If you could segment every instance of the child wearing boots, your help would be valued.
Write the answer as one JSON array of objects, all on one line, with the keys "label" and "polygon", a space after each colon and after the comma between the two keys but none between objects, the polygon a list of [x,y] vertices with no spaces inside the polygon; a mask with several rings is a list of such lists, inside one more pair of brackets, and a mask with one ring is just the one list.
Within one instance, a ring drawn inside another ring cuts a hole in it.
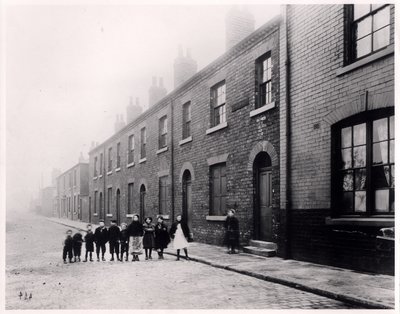
[{"label": "child wearing boots", "polygon": [[163,252],[170,242],[170,237],[168,231],[168,229],[164,222],[163,216],[159,216],[157,219],[157,223],[155,227],[155,247],[158,253],[159,259],[164,259]]},{"label": "child wearing boots", "polygon": [[124,254],[126,254],[125,262],[126,261],[128,261],[129,247],[129,235],[126,222],[121,224],[121,230],[120,239],[121,249],[120,247],[121,254],[120,261],[123,261]]},{"label": "child wearing boots", "polygon": [[173,223],[170,230],[170,235],[173,240],[173,246],[176,251],[177,249],[177,259],[175,260],[179,261],[180,259],[180,249],[184,249],[186,260],[189,260],[187,248],[189,245],[188,240],[190,236],[190,231],[186,223],[182,221],[182,215],[178,214],[176,218],[176,222]]},{"label": "child wearing boots", "polygon": [[65,265],[67,263],[66,259],[68,255],[68,258],[70,263],[73,263],[72,259],[73,255],[73,247],[72,230],[67,230],[66,233],[66,237],[63,242],[63,260]]},{"label": "child wearing boots", "polygon": [[92,226],[93,225],[89,224],[87,226],[87,232],[84,238],[86,250],[84,263],[85,262],[87,262],[88,257],[88,253],[90,253],[90,261],[93,262],[92,255],[92,254],[94,251],[94,235],[92,231]]},{"label": "child wearing boots", "polygon": [[143,239],[143,247],[145,250],[145,260],[152,259],[152,250],[154,246],[154,237],[155,227],[153,223],[152,225],[152,217],[147,217],[144,224],[143,225],[144,234]]},{"label": "child wearing boots", "polygon": [[73,246],[74,258],[74,262],[79,262],[81,261],[80,256],[81,258],[81,251],[83,240],[82,234],[79,232],[78,232],[74,234],[73,239]]},{"label": "child wearing boots", "polygon": [[121,232],[118,226],[117,227],[117,223],[116,219],[111,221],[111,226],[109,227],[108,234],[109,245],[111,257],[110,261],[114,261],[114,254],[115,252],[118,261],[120,260],[119,257],[119,248],[120,236]]},{"label": "child wearing boots", "polygon": [[97,261],[100,261],[99,255],[101,249],[102,257],[102,261],[106,261],[104,256],[106,251],[106,244],[108,241],[108,231],[106,227],[105,228],[104,220],[100,220],[99,223],[100,226],[95,230],[94,237],[96,245],[96,249]]}]

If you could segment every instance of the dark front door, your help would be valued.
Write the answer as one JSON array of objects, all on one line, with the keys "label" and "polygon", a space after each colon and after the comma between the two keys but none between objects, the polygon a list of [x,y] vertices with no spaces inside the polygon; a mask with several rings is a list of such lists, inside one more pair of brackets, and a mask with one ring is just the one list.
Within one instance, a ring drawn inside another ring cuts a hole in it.
[{"label": "dark front door", "polygon": [[183,191],[183,218],[191,231],[192,233],[192,190],[191,175],[189,171],[184,172],[183,181],[183,187],[182,185]]},{"label": "dark front door", "polygon": [[271,170],[268,170],[268,168],[260,168],[258,176],[258,214],[259,218],[258,235],[259,240],[266,241],[272,241],[272,213],[271,198],[272,194],[271,183],[272,183],[271,176]]},{"label": "dark front door", "polygon": [[120,219],[120,191],[118,188],[116,196],[116,217],[117,223],[119,226],[121,222]]}]

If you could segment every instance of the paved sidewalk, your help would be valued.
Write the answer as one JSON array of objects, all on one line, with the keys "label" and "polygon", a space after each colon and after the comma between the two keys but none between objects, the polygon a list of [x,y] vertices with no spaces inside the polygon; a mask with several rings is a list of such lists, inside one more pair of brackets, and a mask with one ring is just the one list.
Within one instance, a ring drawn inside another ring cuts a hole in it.
[{"label": "paved sidewalk", "polygon": [[[345,269],[310,263],[293,260],[286,260],[277,257],[266,258],[243,253],[232,255],[227,254],[225,248],[201,243],[191,243],[189,249],[189,255],[192,260],[264,280],[274,282],[341,301],[348,302],[367,308],[383,309],[395,307],[394,293],[394,276],[363,273]],[[85,231],[87,223],[72,221],[65,219],[47,218],[54,222]],[[174,255],[174,251],[169,248],[166,253]]]}]

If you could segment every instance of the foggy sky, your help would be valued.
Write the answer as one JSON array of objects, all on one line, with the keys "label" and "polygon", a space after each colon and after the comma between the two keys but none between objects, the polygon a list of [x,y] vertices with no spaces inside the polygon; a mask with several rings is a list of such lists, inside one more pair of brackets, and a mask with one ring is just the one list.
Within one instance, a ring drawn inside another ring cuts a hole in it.
[{"label": "foggy sky", "polygon": [[[130,96],[140,98],[141,105],[147,108],[149,88],[152,76],[162,76],[169,93],[173,88],[173,63],[179,45],[190,48],[192,56],[198,63],[199,70],[225,52],[225,15],[229,6],[141,6],[137,5],[123,6],[28,6],[9,6],[5,8],[6,96],[6,146],[7,170],[6,177],[7,209],[26,209],[32,195],[37,193],[42,180],[44,186],[50,185],[50,174],[53,167],[64,171],[76,164],[82,151],[86,159],[92,141],[102,142],[113,133],[116,113],[125,115]],[[279,6],[258,5],[247,7],[255,15],[257,28],[279,13]]]}]

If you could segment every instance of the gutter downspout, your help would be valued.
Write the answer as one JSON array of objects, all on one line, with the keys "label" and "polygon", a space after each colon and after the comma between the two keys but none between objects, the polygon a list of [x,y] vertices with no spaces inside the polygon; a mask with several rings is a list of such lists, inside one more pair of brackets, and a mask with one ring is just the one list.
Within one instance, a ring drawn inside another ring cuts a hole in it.
[{"label": "gutter downspout", "polygon": [[285,259],[291,258],[291,231],[290,227],[291,223],[291,210],[292,202],[291,179],[291,116],[290,81],[291,83],[290,76],[290,56],[288,34],[288,9],[289,5],[285,5],[284,17],[285,29],[286,58],[285,62],[286,86],[285,96],[286,100],[286,128],[285,132],[286,142],[286,169],[285,192],[285,206],[286,216],[285,235],[286,233],[285,242]]},{"label": "gutter downspout", "polygon": [[[107,175],[105,171],[106,170],[105,163],[106,160],[105,145],[103,145],[103,162],[102,166],[103,170],[103,205],[102,218],[106,224],[106,179]],[[108,195],[107,196],[108,198]]]},{"label": "gutter downspout", "polygon": [[171,133],[170,131],[171,137],[170,143],[171,149],[171,163],[170,167],[171,175],[171,214],[171,223],[174,221],[175,217],[175,194],[174,167],[174,139],[173,126],[174,124],[173,119],[174,115],[173,106],[173,101],[171,98],[170,103],[170,125]]}]

